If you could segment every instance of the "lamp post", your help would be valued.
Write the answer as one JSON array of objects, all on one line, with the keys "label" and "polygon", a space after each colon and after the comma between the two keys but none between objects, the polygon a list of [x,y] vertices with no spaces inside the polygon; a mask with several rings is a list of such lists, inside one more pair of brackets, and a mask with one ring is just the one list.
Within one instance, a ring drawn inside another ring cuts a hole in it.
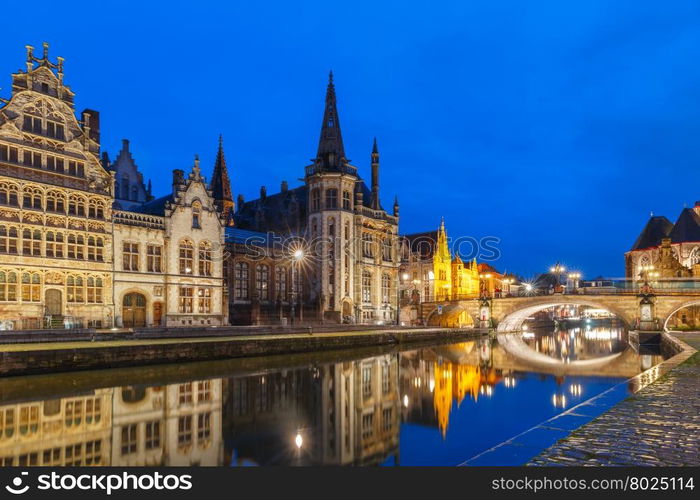
[{"label": "lamp post", "polygon": [[504,285],[504,289],[505,288],[507,287],[507,291],[505,295],[506,297],[510,297],[511,295],[511,290],[510,285],[515,282],[513,278],[504,278],[502,281]]},{"label": "lamp post", "polygon": [[[297,290],[297,283],[299,270],[299,266],[301,262],[305,257],[304,251],[300,248],[295,250],[292,254],[292,284],[291,317],[291,323],[293,326],[295,317],[295,310]],[[300,302],[300,324],[302,319],[302,305]],[[301,301],[301,293],[300,296]]]},{"label": "lamp post", "polygon": [[557,289],[561,286],[560,279],[561,281],[561,276],[566,270],[566,268],[562,265],[558,263],[554,266],[550,268],[550,272],[555,276],[556,280],[555,290],[554,290],[556,293]]},{"label": "lamp post", "polygon": [[568,278],[571,283],[571,287],[572,291],[578,289],[579,285],[579,281],[582,275],[578,272],[573,272],[568,274]]}]

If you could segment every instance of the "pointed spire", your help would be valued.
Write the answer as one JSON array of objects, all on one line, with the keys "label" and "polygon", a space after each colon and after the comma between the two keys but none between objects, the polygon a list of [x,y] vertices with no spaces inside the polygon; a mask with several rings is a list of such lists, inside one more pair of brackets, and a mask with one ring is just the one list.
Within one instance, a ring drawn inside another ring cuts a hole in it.
[{"label": "pointed spire", "polygon": [[395,196],[395,198],[393,208],[393,213],[394,217],[398,217],[399,215],[399,207],[398,196]]},{"label": "pointed spire", "polygon": [[223,137],[220,133],[219,138],[218,149],[210,185],[210,189],[216,205],[219,210],[225,215],[227,221],[230,220],[229,214],[233,211],[233,200],[224,152],[223,145]]},{"label": "pointed spire", "polygon": [[371,166],[372,176],[371,180],[372,184],[370,205],[373,210],[380,210],[381,208],[379,193],[379,155],[376,138],[375,136],[371,156]]},{"label": "pointed spire", "polygon": [[152,183],[150,179],[149,178],[147,189],[147,193],[150,197],[152,194]]},{"label": "pointed spire", "polygon": [[316,162],[321,164],[324,168],[331,169],[340,167],[346,160],[337,110],[336,97],[332,71],[330,71],[325,101],[325,107],[317,155]]}]

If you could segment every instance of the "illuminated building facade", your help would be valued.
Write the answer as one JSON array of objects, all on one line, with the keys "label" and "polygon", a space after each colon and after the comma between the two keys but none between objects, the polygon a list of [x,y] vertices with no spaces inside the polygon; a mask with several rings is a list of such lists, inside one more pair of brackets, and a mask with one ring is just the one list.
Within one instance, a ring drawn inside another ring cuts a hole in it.
[{"label": "illuminated building facade", "polygon": [[0,320],[4,329],[28,329],[50,326],[60,328],[73,326],[96,327],[165,325],[169,326],[216,325],[224,323],[222,273],[223,222],[213,196],[201,174],[197,159],[187,179],[182,170],[174,170],[173,193],[154,200],[131,156],[127,140],[113,165],[104,153],[100,159],[100,114],[86,109],[76,118],[74,107],[74,92],[64,83],[63,58],[51,63],[45,43],[42,58],[35,57],[33,47],[27,47],[26,70],[12,75],[12,96],[0,108],[0,255]]},{"label": "illuminated building facade", "polygon": [[[312,164],[305,168],[304,185],[290,189],[284,181],[280,193],[269,195],[263,185],[258,199],[246,202],[239,196],[234,220],[236,228],[263,233],[275,233],[285,238],[293,236],[302,240],[303,254],[298,261],[299,277],[303,284],[296,313],[298,321],[301,310],[304,319],[334,322],[393,323],[397,320],[398,236],[399,204],[395,201],[391,214],[381,206],[379,187],[380,156],[376,141],[370,154],[371,170],[371,188],[362,180],[356,167],[346,158],[337,109],[335,87],[331,76],[328,85],[318,150]],[[288,247],[275,271],[265,262],[252,262],[247,255],[234,255],[228,268],[230,308],[274,309],[276,302],[280,307],[287,306],[286,318],[291,315],[291,255]],[[279,271],[287,282],[286,295],[281,292],[274,278]]]}]

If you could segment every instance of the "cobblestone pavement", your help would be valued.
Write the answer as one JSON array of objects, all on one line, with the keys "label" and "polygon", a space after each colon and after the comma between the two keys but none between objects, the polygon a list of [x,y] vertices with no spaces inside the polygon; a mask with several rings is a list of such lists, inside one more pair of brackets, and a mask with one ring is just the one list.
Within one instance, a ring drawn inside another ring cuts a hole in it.
[{"label": "cobblestone pavement", "polygon": [[[677,357],[679,363],[659,379],[620,403],[530,460],[527,465],[542,466],[562,465],[673,466],[700,465],[700,352],[694,353],[687,351]],[[677,336],[697,349],[700,349],[700,334],[686,334]]]}]

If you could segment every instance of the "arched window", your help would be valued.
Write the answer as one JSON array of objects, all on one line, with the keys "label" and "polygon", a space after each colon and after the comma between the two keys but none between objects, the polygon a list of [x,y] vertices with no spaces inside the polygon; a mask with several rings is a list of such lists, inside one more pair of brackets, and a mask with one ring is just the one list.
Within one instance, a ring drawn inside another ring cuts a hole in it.
[{"label": "arched window", "polygon": [[343,191],[342,209],[349,210],[351,209],[351,196],[349,191]]},{"label": "arched window", "polygon": [[16,227],[10,226],[0,225],[0,253],[11,254],[18,254],[18,231]]},{"label": "arched window", "polygon": [[382,251],[383,260],[388,262],[392,261],[392,242],[391,235],[388,235],[384,238],[383,243],[383,253]]},{"label": "arched window", "polygon": [[46,204],[46,211],[53,212],[61,213],[65,213],[65,197],[62,193],[54,191],[50,191],[47,193]]},{"label": "arched window", "polygon": [[374,250],[373,237],[371,233],[367,232],[363,232],[362,239],[363,257],[367,257],[370,258],[374,257]]},{"label": "arched window", "polygon": [[262,264],[257,266],[256,273],[256,291],[260,300],[269,300],[269,266]]},{"label": "arched window", "polygon": [[371,302],[372,275],[369,270],[368,270],[363,270],[362,277],[362,302],[366,304],[372,303]]},{"label": "arched window", "polygon": [[238,299],[247,300],[249,297],[249,264],[245,262],[236,262],[234,266],[234,298]]},{"label": "arched window", "polygon": [[19,206],[18,194],[19,190],[17,186],[13,184],[7,183],[0,183],[0,205],[15,206]]},{"label": "arched window", "polygon": [[338,190],[334,188],[326,189],[326,202],[325,207],[328,209],[333,209],[337,208]]},{"label": "arched window", "polygon": [[85,208],[86,204],[85,200],[81,197],[74,195],[70,195],[68,203],[68,215],[83,216],[85,215]]},{"label": "arched window", "polygon": [[649,256],[648,255],[644,255],[639,259],[638,263],[637,272],[638,277],[642,277],[643,269],[651,265],[651,260]]},{"label": "arched window", "polygon": [[0,301],[15,302],[17,299],[17,276],[16,272],[10,271],[0,271]]},{"label": "arched window", "polygon": [[22,235],[23,245],[22,243],[23,251],[23,255],[41,256],[41,245],[42,235],[39,229],[33,230],[25,228]]},{"label": "arched window", "polygon": [[[23,191],[23,209],[33,209],[42,210],[42,193],[40,189],[31,187],[25,187]],[[55,207],[55,201],[54,204]]]},{"label": "arched window", "polygon": [[282,266],[277,266],[275,269],[275,295],[277,300],[286,300],[287,288],[287,269]]},{"label": "arched window", "polygon": [[179,270],[180,274],[186,274],[188,275],[193,273],[194,263],[194,259],[193,255],[194,249],[192,241],[188,240],[182,240],[179,245]]},{"label": "arched window", "polygon": [[22,275],[22,302],[40,302],[41,294],[41,277],[39,273],[34,273],[24,272]]},{"label": "arched window", "polygon": [[88,213],[89,218],[104,219],[104,204],[101,200],[91,199],[89,202]]},{"label": "arched window", "polygon": [[320,210],[320,192],[318,188],[314,188],[311,192],[311,209],[312,211],[316,211]]},{"label": "arched window", "polygon": [[195,201],[192,205],[192,228],[199,229],[201,228],[201,207],[202,209],[201,203]]},{"label": "arched window", "polygon": [[389,304],[391,295],[391,276],[387,273],[383,273],[382,278],[382,304]]},{"label": "arched window", "polygon": [[697,264],[700,264],[700,247],[695,247],[691,252],[689,259],[690,266],[693,266]]},{"label": "arched window", "polygon": [[202,242],[199,244],[198,257],[199,271],[199,275],[204,276],[212,276],[212,266],[213,262],[212,255],[212,248],[210,243],[206,242]]}]

